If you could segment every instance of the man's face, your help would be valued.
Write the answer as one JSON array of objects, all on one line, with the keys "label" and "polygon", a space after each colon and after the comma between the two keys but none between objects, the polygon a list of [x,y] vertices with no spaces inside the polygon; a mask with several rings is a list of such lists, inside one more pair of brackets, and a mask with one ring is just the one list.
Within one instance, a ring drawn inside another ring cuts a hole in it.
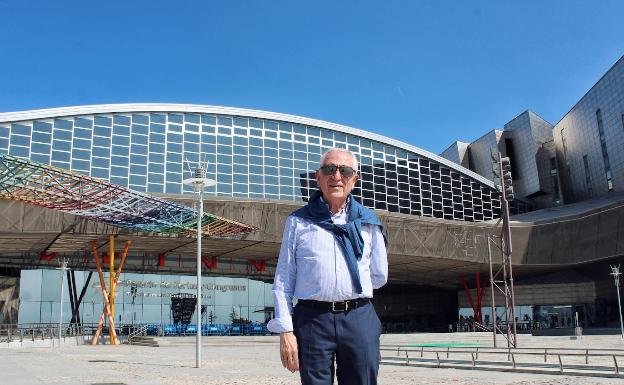
[{"label": "man's face", "polygon": [[[349,177],[341,174],[340,170],[336,170],[332,175],[325,175],[321,170],[317,170],[316,174],[316,178],[318,186],[322,192],[325,199],[330,203],[338,203],[342,204],[346,199],[360,177],[356,173]],[[350,154],[342,151],[332,151],[326,155],[323,166],[331,165],[338,166],[347,166],[352,168],[354,164],[354,160]]]}]

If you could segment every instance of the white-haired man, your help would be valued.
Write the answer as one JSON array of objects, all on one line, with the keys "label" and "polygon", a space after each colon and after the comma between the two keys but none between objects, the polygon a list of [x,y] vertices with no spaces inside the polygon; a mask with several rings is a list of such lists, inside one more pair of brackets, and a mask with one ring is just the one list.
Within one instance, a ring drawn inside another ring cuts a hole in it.
[{"label": "white-haired man", "polygon": [[[381,223],[374,213],[352,197],[351,192],[359,178],[356,156],[348,150],[334,148],[322,155],[316,178],[319,190],[312,194],[307,205],[294,212],[287,218],[273,288],[275,307],[275,318],[268,323],[269,330],[280,333],[280,354],[283,366],[294,372],[300,370],[302,385],[328,385],[334,383],[334,362],[339,385],[376,384],[379,365],[379,341],[381,324],[370,301],[374,290],[387,283],[386,241]],[[292,309],[293,296],[298,299],[297,305]]]}]

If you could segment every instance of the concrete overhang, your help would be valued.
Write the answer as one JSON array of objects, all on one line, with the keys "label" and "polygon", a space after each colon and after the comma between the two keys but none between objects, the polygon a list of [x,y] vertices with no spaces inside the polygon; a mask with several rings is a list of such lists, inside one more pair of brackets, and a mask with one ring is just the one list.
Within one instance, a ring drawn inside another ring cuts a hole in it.
[{"label": "concrete overhang", "polygon": [[[73,215],[0,199],[0,265],[21,268],[57,268],[60,256],[67,256],[73,269],[93,270],[95,266],[90,250],[90,241],[96,240],[102,251],[107,250],[108,235],[115,234],[119,251],[126,240],[133,241],[124,272],[192,275],[195,271],[196,241],[191,237],[172,235],[164,236],[133,232],[89,221]],[[606,198],[513,217],[512,225],[514,274],[517,279],[624,256],[624,195],[613,195]],[[486,277],[489,272],[487,239],[490,234],[500,233],[500,224],[495,221],[477,223],[447,220],[377,211],[388,232],[390,282],[430,285],[455,289],[460,287],[459,277],[466,276],[469,280],[476,272]],[[277,261],[284,223],[287,216],[304,203],[280,201],[208,197],[205,201],[206,212],[259,227],[257,232],[243,236],[227,238],[204,237],[202,244],[207,263],[203,270],[205,275],[236,276],[271,281]],[[191,206],[194,197],[160,195]],[[500,253],[492,247],[494,264],[500,261]],[[165,254],[164,265],[159,265],[159,254]],[[212,266],[212,257],[216,257],[216,265]],[[265,268],[259,268],[264,260]]]}]

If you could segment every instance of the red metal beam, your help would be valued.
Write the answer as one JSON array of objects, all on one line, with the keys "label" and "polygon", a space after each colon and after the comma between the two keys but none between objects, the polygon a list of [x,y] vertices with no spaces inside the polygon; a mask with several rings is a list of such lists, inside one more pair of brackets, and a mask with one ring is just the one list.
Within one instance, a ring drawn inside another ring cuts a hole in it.
[{"label": "red metal beam", "polygon": [[207,268],[211,270],[216,268],[217,266],[217,257],[215,256],[214,255],[209,263],[208,259],[206,257],[202,257],[202,261],[206,268]]}]

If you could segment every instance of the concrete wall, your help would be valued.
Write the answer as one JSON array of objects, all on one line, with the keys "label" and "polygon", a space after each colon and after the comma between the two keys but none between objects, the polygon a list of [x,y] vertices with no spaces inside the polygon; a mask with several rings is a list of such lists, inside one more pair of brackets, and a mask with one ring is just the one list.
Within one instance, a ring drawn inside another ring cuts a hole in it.
[{"label": "concrete wall", "polygon": [[517,196],[521,199],[532,196],[532,195],[545,192],[539,177],[538,165],[536,161],[536,156],[543,143],[553,140],[552,135],[552,125],[531,111],[526,111],[506,124],[504,128],[509,134],[512,140],[514,157],[510,160],[514,163],[512,166],[515,173],[512,173],[514,189]]},{"label": "concrete wall", "polygon": [[460,165],[466,168],[471,169],[469,160],[468,151],[469,143],[457,141],[450,146],[439,155],[443,157]]},{"label": "concrete wall", "polygon": [[502,148],[500,144],[503,133],[501,130],[492,130],[470,144],[469,149],[470,163],[472,170],[485,177],[490,180],[496,180],[492,170],[492,152],[501,152],[505,154],[504,145]]},{"label": "concrete wall", "polygon": [[[554,140],[551,140],[542,144],[535,155],[539,180],[541,190],[544,194],[532,198],[538,208],[545,208],[555,206],[562,204],[563,200],[561,187],[561,183],[559,177]],[[554,160],[554,168],[553,168],[551,160]]]}]

